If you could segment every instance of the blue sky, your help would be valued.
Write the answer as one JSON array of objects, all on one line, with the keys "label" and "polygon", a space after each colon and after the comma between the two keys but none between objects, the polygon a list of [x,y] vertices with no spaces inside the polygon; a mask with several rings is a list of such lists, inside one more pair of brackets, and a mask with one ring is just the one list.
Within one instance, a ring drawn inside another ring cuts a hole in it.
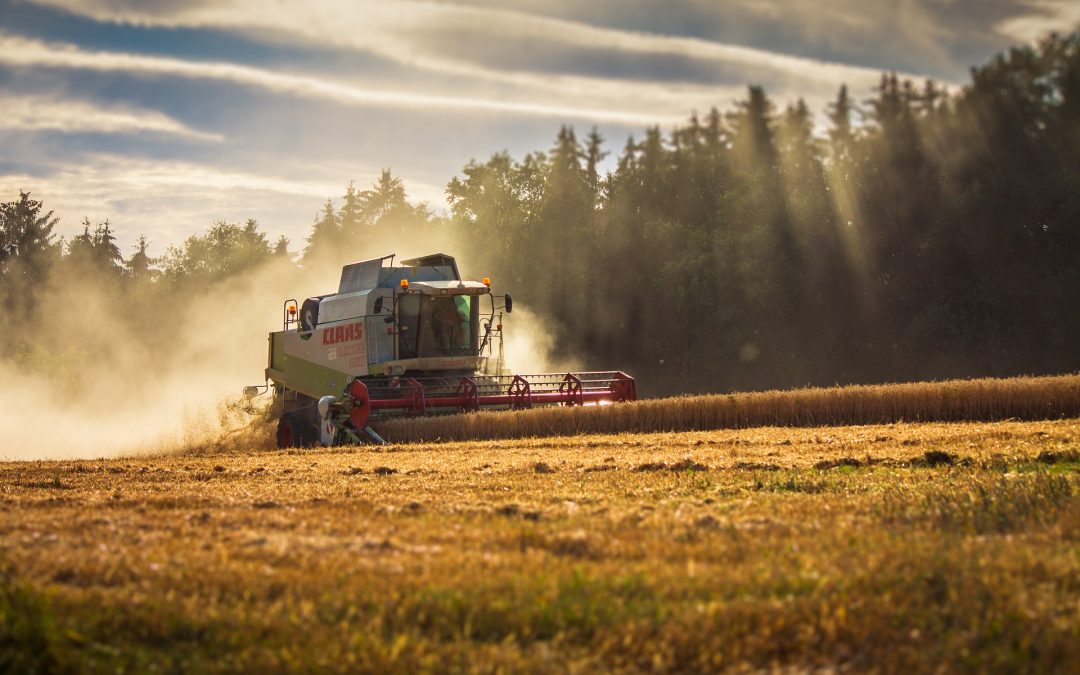
[{"label": "blue sky", "polygon": [[818,112],[842,82],[865,98],[883,68],[954,84],[964,82],[969,68],[1014,43],[1080,27],[1080,3],[1070,0],[607,0],[470,0],[461,2],[220,0],[0,0],[0,200],[16,199],[19,190],[30,190],[61,217],[59,232],[71,238],[83,217],[111,221],[128,256],[137,236],[146,233],[156,254],[220,219],[239,221],[254,216],[271,235],[285,234],[298,249],[324,199],[341,195],[350,179],[365,188],[385,166],[405,180],[410,197],[443,209],[445,183],[469,161],[505,149],[516,155],[549,147],[560,124],[572,124],[583,133],[596,124],[614,152],[647,125],[672,126],[715,105],[724,110],[743,95],[747,82],[762,84],[780,106],[801,96]]}]

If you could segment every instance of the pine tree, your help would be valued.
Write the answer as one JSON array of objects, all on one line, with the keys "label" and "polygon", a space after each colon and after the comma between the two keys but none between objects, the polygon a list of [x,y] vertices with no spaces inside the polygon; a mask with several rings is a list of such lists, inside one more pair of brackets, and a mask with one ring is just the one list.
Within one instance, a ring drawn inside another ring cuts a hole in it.
[{"label": "pine tree", "polygon": [[362,195],[357,189],[353,180],[349,182],[337,218],[338,225],[344,238],[351,240],[357,239],[367,234],[364,229],[372,224],[370,221],[365,222],[366,208],[366,194]]},{"label": "pine tree", "polygon": [[0,285],[0,302],[4,308],[4,318],[17,323],[23,323],[31,314],[36,305],[36,292],[45,281],[53,266],[62,254],[63,243],[55,238],[52,231],[58,220],[51,211],[44,212],[42,202],[30,198],[30,193],[20,191],[20,200],[0,204]]},{"label": "pine tree", "polygon": [[371,188],[361,193],[363,204],[362,216],[364,221],[373,225],[377,225],[381,219],[407,207],[406,193],[403,182],[398,178],[393,177],[390,169],[383,169],[379,179]]},{"label": "pine tree", "polygon": [[840,87],[835,101],[828,106],[826,113],[831,125],[828,133],[832,143],[831,147],[836,157],[850,157],[851,149],[855,139],[853,127],[853,115],[857,113],[857,108],[850,98],[846,84]]},{"label": "pine tree", "polygon": [[120,251],[108,220],[107,219],[96,227],[92,240],[94,264],[100,269],[120,275],[124,268],[124,262]]},{"label": "pine tree", "polygon": [[152,279],[156,271],[151,268],[155,264],[156,260],[150,257],[147,251],[150,244],[144,235],[140,235],[136,244],[136,250],[126,264],[127,272],[130,277],[138,282]]},{"label": "pine tree", "polygon": [[722,116],[717,108],[713,106],[707,116],[702,131],[706,146],[709,150],[710,156],[715,157],[722,146],[724,141],[722,125]]},{"label": "pine tree", "polygon": [[586,173],[587,181],[591,191],[599,197],[600,184],[599,171],[598,167],[600,163],[609,153],[601,149],[604,141],[603,137],[599,134],[598,129],[594,126],[588,135],[585,153],[586,155]]},{"label": "pine tree", "polygon": [[94,236],[90,233],[91,222],[88,216],[84,216],[82,223],[84,229],[83,233],[72,237],[71,241],[67,243],[66,250],[66,254],[71,261],[81,265],[89,265],[93,263],[95,254],[94,249]]},{"label": "pine tree", "polygon": [[53,212],[42,213],[43,207],[41,201],[30,199],[30,192],[20,192],[20,199],[16,201],[0,204],[0,275],[16,272],[28,278],[39,279],[48,265],[61,253],[59,244],[52,231],[59,219],[53,216]]},{"label": "pine tree", "polygon": [[728,121],[731,127],[736,158],[748,169],[766,169],[774,166],[776,155],[772,129],[774,122],[774,107],[761,86],[751,85],[748,89],[748,98],[738,103],[736,111],[728,115]]},{"label": "pine tree", "polygon": [[288,249],[288,247],[290,240],[283,235],[280,235],[274,246],[274,257],[285,259],[290,259],[291,255]]},{"label": "pine tree", "polygon": [[342,237],[338,217],[335,211],[332,200],[328,198],[324,204],[322,211],[317,215],[310,234],[306,239],[307,245],[304,251],[302,261],[306,265],[321,256],[330,254],[340,247]]},{"label": "pine tree", "polygon": [[777,135],[781,153],[795,157],[800,161],[817,156],[817,149],[813,134],[813,120],[808,107],[803,99],[799,98],[796,104],[787,107],[780,123]]}]

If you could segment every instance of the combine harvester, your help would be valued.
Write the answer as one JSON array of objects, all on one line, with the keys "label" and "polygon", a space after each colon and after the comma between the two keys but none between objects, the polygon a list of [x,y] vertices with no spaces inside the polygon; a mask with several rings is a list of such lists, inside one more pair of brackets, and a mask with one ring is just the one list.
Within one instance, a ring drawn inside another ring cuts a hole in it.
[{"label": "combine harvester", "polygon": [[[273,387],[272,414],[278,417],[277,444],[279,448],[384,442],[370,424],[387,416],[415,416],[489,410],[519,410],[544,405],[572,406],[636,400],[635,381],[623,372],[590,372],[526,375],[508,373],[503,359],[502,312],[512,313],[512,296],[492,294],[488,277],[480,281],[462,280],[454,257],[434,254],[393,264],[394,255],[343,266],[337,293],[306,299],[300,306],[294,298],[284,303],[282,330],[270,333],[266,388]],[[264,387],[247,387],[246,394],[255,395]]]}]

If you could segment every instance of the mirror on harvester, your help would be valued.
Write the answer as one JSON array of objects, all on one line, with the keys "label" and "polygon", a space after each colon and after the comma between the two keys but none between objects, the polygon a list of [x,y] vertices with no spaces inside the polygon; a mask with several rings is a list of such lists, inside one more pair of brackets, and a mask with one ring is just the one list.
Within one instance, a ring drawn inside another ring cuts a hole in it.
[{"label": "mirror on harvester", "polygon": [[513,302],[512,297],[508,292],[505,296],[505,300],[504,304],[506,313],[508,314],[512,312]]}]

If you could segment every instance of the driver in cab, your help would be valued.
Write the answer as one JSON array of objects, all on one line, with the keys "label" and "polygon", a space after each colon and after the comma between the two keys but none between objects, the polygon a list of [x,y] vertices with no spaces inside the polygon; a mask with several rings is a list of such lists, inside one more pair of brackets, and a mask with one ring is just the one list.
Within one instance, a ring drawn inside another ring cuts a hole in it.
[{"label": "driver in cab", "polygon": [[433,313],[433,324],[436,352],[448,356],[462,353],[469,345],[468,334],[468,323],[469,319],[466,304],[466,310],[459,307],[458,299],[453,297],[436,298]]}]

